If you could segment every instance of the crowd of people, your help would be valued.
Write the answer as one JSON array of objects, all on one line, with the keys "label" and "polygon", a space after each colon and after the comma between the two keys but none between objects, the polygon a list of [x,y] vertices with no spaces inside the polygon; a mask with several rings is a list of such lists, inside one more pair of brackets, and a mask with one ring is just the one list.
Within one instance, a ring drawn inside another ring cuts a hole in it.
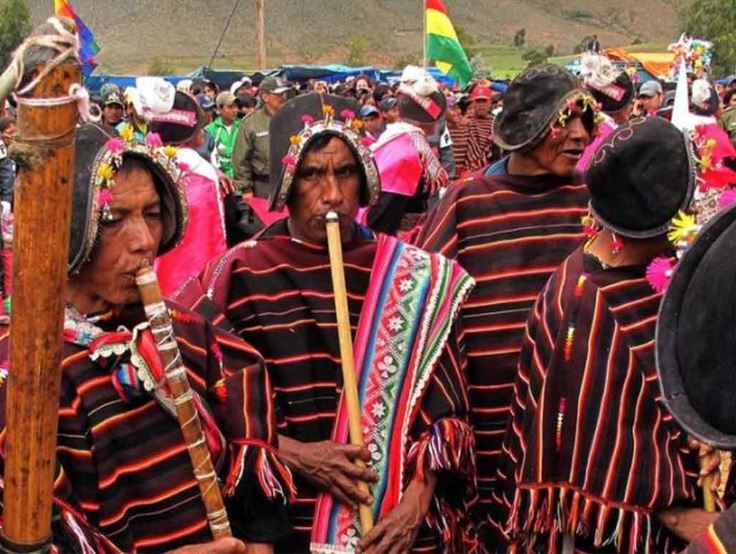
[{"label": "crowd of people", "polygon": [[[702,74],[686,76],[684,112],[679,113],[674,84],[639,78],[591,51],[577,76],[551,63],[530,67],[506,84],[477,79],[462,90],[440,85],[424,68],[408,66],[396,83],[377,83],[363,75],[341,82],[289,83],[277,76],[238,80],[222,90],[205,78],[171,84],[158,77],[142,77],[127,91],[106,85],[99,93],[100,122],[80,124],[77,134],[58,443],[54,540],[61,548],[80,551],[281,552],[640,552],[720,552],[736,542],[734,515],[705,512],[702,483],[728,507],[736,494],[736,472],[721,484],[722,455],[680,424],[663,400],[657,373],[657,318],[669,280],[708,224],[736,201],[736,81],[719,86]],[[223,492],[235,539],[212,541],[205,512],[133,276],[146,261],[155,264]],[[326,225],[328,211],[338,216],[364,446],[350,445]],[[0,119],[0,194],[4,251],[12,244],[13,148],[15,129],[11,105]],[[1,321],[0,366],[7,374],[10,303]],[[369,505],[376,526],[363,533],[358,506]],[[5,387],[0,387],[0,427],[5,427]],[[3,296],[12,296],[12,282],[3,279]],[[7,276],[13,260],[5,255],[2,266]]]}]

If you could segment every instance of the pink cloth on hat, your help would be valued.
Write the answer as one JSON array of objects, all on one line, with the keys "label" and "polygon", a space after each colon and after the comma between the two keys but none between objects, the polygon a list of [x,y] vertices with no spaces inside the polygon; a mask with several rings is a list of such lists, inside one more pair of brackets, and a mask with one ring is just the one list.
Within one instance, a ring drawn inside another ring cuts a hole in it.
[{"label": "pink cloth on hat", "polygon": [[371,146],[376,164],[379,170],[382,191],[412,197],[416,193],[422,174],[423,166],[418,152],[409,133],[400,133],[386,141],[380,141]]},{"label": "pink cloth on hat", "polygon": [[190,278],[198,275],[210,259],[223,253],[227,250],[222,202],[220,198],[218,176],[213,166],[204,160],[192,150],[184,148],[179,150],[178,159],[190,166],[189,172],[182,177],[181,185],[185,193],[189,209],[188,223],[181,243],[171,251],[155,260],[155,268],[164,297],[170,296],[185,282]]}]

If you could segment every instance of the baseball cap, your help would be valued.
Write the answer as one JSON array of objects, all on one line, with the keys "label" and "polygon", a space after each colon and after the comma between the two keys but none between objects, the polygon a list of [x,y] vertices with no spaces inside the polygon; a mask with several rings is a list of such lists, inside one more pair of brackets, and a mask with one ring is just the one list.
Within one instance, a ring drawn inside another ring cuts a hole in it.
[{"label": "baseball cap", "polygon": [[389,110],[397,107],[397,98],[390,96],[392,97],[387,97],[382,100],[379,105],[380,111],[385,112]]},{"label": "baseball cap", "polygon": [[260,84],[259,89],[259,93],[264,93],[281,94],[288,91],[291,88],[283,80],[277,77],[269,76],[263,79]]},{"label": "baseball cap", "polygon": [[103,106],[114,105],[118,105],[124,108],[124,103],[123,98],[120,92],[116,90],[112,90],[103,97]]},{"label": "baseball cap", "polygon": [[639,91],[638,96],[644,96],[652,98],[662,93],[663,90],[661,85],[658,81],[654,80],[650,80],[645,83],[640,87]]},{"label": "baseball cap", "polygon": [[492,91],[490,87],[482,85],[477,85],[473,90],[471,94],[471,101],[480,100],[491,100],[492,96]]},{"label": "baseball cap", "polygon": [[375,106],[371,105],[365,105],[360,109],[359,116],[362,118],[376,116],[380,115],[378,110]]},{"label": "baseball cap", "polygon": [[232,92],[228,91],[223,91],[218,94],[215,101],[217,106],[228,106],[236,103],[237,98]]}]

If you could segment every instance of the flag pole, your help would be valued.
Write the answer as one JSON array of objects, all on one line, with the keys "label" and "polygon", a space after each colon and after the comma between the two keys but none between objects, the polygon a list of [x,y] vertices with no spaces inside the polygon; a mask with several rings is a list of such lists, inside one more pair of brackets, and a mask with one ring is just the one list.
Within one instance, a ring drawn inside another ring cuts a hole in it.
[{"label": "flag pole", "polygon": [[422,37],[423,51],[422,60],[423,68],[426,69],[428,64],[427,55],[427,0],[422,0],[422,7],[423,11],[422,16],[423,25],[422,32]]}]

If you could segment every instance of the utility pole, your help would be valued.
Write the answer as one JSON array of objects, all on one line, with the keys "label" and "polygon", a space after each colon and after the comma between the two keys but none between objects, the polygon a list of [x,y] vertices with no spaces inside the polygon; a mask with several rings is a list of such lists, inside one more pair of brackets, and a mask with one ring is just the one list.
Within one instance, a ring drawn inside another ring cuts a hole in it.
[{"label": "utility pole", "polygon": [[255,0],[255,8],[256,12],[255,17],[255,34],[257,51],[256,52],[256,63],[258,71],[266,69],[266,53],[265,44],[264,21],[264,0]]}]

